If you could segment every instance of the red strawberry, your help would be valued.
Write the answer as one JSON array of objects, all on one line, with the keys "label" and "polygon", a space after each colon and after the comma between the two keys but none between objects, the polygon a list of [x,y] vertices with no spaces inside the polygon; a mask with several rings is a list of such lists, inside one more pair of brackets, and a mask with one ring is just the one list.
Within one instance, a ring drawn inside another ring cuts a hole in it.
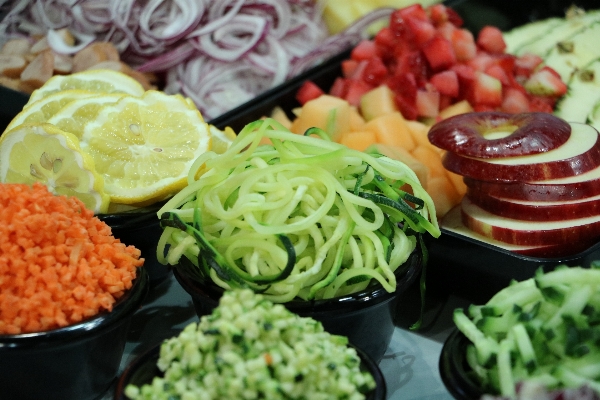
[{"label": "red strawberry", "polygon": [[351,59],[358,61],[367,60],[375,56],[376,56],[376,46],[374,41],[370,40],[363,40],[357,44],[352,50],[350,55]]},{"label": "red strawberry", "polygon": [[389,57],[393,57],[393,53],[395,46],[397,40],[392,30],[388,27],[384,27],[377,32],[376,36],[375,34],[374,40],[376,47],[377,55],[383,59],[388,59]]},{"label": "red strawberry", "polygon": [[416,107],[414,103],[410,101],[399,95],[394,95],[394,101],[398,109],[405,118],[409,120],[416,120],[418,116],[418,112]]},{"label": "red strawberry", "polygon": [[506,48],[506,44],[504,40],[502,32],[499,28],[492,26],[484,26],[480,31],[477,37],[477,45],[484,50],[491,53],[495,54],[499,54],[504,53]]},{"label": "red strawberry", "polygon": [[486,68],[484,72],[489,75],[499,80],[503,85],[507,86],[511,85],[512,81],[509,77],[505,70],[499,65],[497,64],[492,64]]},{"label": "red strawberry", "polygon": [[429,21],[429,17],[427,13],[423,7],[419,2],[414,4],[400,9],[398,11],[401,17],[406,20],[410,18],[417,19],[424,21]]},{"label": "red strawberry", "polygon": [[422,51],[433,71],[439,71],[448,68],[456,63],[456,56],[451,42],[439,35],[436,35],[422,46]]},{"label": "red strawberry", "polygon": [[458,28],[451,23],[450,22],[446,22],[437,27],[437,31],[439,35],[452,42],[452,37],[454,33]]},{"label": "red strawberry", "polygon": [[418,115],[424,117],[435,117],[439,114],[440,104],[440,93],[434,90],[418,90],[416,95],[415,106],[417,110]]},{"label": "red strawberry", "polygon": [[544,67],[536,71],[527,79],[523,85],[526,91],[534,95],[557,97],[564,95],[567,91],[567,85],[562,80],[559,74],[555,70],[545,65]]},{"label": "red strawberry", "polygon": [[406,26],[407,26],[416,45],[419,47],[426,42],[432,38],[436,34],[436,29],[431,22],[427,20],[423,20],[416,18],[405,18]]},{"label": "red strawberry", "polygon": [[459,93],[459,82],[458,77],[456,72],[452,70],[446,70],[433,75],[430,79],[430,82],[441,94],[452,97],[458,97]]},{"label": "red strawberry", "polygon": [[473,59],[477,53],[477,46],[475,42],[473,34],[469,31],[465,29],[455,29],[452,33],[450,41],[451,40],[456,57],[458,61],[465,61]]},{"label": "red strawberry", "polygon": [[351,105],[358,107],[360,104],[360,100],[363,95],[375,87],[361,80],[347,80],[347,89],[344,98]]},{"label": "red strawberry", "polygon": [[543,112],[552,113],[554,108],[555,102],[553,98],[545,96],[534,96],[529,97],[530,105],[530,112]]},{"label": "red strawberry", "polygon": [[379,57],[372,57],[367,63],[362,73],[362,79],[369,84],[376,86],[384,82],[384,81],[387,76],[388,72],[387,68],[383,62]]},{"label": "red strawberry", "polygon": [[329,91],[329,94],[333,96],[341,98],[345,98],[347,91],[347,86],[346,81],[347,80],[342,77],[337,77],[334,81]]},{"label": "red strawberry", "polygon": [[452,9],[440,3],[431,6],[427,9],[429,16],[433,23],[437,26],[441,25],[442,23],[449,22],[458,27],[462,26],[463,22],[462,18]]},{"label": "red strawberry", "polygon": [[427,81],[430,74],[428,63],[423,53],[415,50],[416,51],[404,52],[397,60],[397,64],[394,70],[394,75],[408,74],[412,74],[416,80],[417,86],[423,86]]},{"label": "red strawberry", "polygon": [[300,88],[296,94],[296,98],[301,105],[303,105],[307,102],[320,96],[324,94],[324,91],[312,81],[305,81]]},{"label": "red strawberry", "polygon": [[387,82],[387,86],[395,93],[413,103],[416,95],[417,88],[418,88],[416,79],[412,73],[406,73],[402,74],[397,74],[389,78]]},{"label": "red strawberry", "polygon": [[514,70],[516,76],[520,76],[529,77],[534,70],[540,65],[542,64],[543,60],[540,56],[529,53],[526,53],[516,58],[514,62]]},{"label": "red strawberry", "polygon": [[504,96],[501,107],[502,111],[510,113],[521,113],[530,111],[530,104],[528,96],[518,89],[509,87],[504,90]]},{"label": "red strawberry", "polygon": [[493,57],[489,54],[485,52],[479,52],[475,57],[471,59],[466,63],[470,66],[475,70],[484,72],[488,67],[494,63]]},{"label": "red strawberry", "polygon": [[342,75],[347,78],[353,77],[358,66],[358,61],[352,59],[342,60],[341,65]]},{"label": "red strawberry", "polygon": [[497,79],[482,72],[476,70],[475,77],[469,92],[470,102],[474,107],[477,105],[484,105],[492,107],[496,107],[501,105],[503,99],[501,82]]}]

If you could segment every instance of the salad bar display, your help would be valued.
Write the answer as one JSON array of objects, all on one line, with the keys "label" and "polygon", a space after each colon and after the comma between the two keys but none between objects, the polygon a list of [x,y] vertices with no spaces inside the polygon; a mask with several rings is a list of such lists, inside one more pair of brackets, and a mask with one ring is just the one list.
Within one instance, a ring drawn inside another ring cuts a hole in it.
[{"label": "salad bar display", "polygon": [[[425,396],[461,399],[599,398],[600,180],[600,52],[595,42],[600,32],[600,13],[595,2],[501,3],[460,0],[440,2],[352,2],[302,0],[95,2],[13,0],[0,4],[0,94],[4,101],[0,150],[0,310],[0,397],[76,399],[221,399],[225,398],[400,399],[412,379]],[[434,359],[431,371],[413,376],[411,359],[398,345]]]}]

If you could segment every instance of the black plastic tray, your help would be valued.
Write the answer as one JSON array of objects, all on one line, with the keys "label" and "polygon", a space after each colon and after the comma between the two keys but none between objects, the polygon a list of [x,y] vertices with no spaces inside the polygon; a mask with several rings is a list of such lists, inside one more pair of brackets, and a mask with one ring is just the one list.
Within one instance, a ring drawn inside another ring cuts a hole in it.
[{"label": "black plastic tray", "polygon": [[[443,229],[440,239],[431,239],[428,244],[429,256],[427,275],[427,288],[437,293],[456,294],[473,302],[482,303],[486,301],[495,293],[510,283],[512,279],[521,280],[532,277],[538,268],[550,269],[560,264],[589,266],[590,261],[600,258],[600,243],[585,251],[570,257],[556,258],[536,258],[523,256],[471,239],[459,234]],[[552,16],[563,16],[566,9],[573,4],[585,9],[598,7],[597,0],[563,1],[556,0],[538,1],[507,0],[502,2],[456,0],[443,2],[458,12],[463,19],[466,27],[474,33],[478,32],[484,25],[493,24],[505,31],[528,22]],[[293,108],[301,106],[294,97],[300,87],[308,79],[326,91],[331,87],[335,78],[341,75],[341,61],[348,58],[351,51],[347,50],[341,54],[238,107],[209,122],[222,129],[226,126],[230,126],[237,132],[248,123],[270,114],[274,107],[279,106],[290,116]]]}]

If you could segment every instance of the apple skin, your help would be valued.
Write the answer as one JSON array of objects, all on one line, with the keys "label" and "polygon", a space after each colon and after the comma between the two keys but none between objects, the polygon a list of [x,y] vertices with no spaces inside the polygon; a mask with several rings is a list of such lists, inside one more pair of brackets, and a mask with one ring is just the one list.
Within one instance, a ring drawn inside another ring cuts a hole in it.
[{"label": "apple skin", "polygon": [[473,179],[466,177],[463,179],[466,185],[469,190],[481,192],[490,196],[516,200],[531,201],[570,201],[582,199],[600,195],[600,167],[581,175],[577,176],[583,178],[589,176],[588,180],[571,179],[571,177],[566,179],[532,182],[491,182]]},{"label": "apple skin", "polygon": [[547,201],[523,203],[518,201],[490,196],[479,191],[468,189],[466,195],[472,203],[489,212],[507,218],[526,221],[558,221],[591,217],[596,215],[600,215],[600,197],[596,196],[588,199],[583,199],[567,202],[551,202]]},{"label": "apple skin", "polygon": [[441,220],[441,226],[444,230],[458,234],[472,240],[481,242],[487,245],[497,247],[500,249],[524,256],[539,258],[552,258],[569,256],[584,251],[593,245],[594,241],[574,243],[566,243],[543,246],[526,246],[512,245],[488,238],[469,229],[462,222],[461,209],[460,204],[448,212]]},{"label": "apple skin", "polygon": [[522,246],[544,246],[580,243],[587,244],[597,242],[600,238],[600,216],[584,219],[571,219],[553,223],[553,227],[548,226],[553,222],[532,222],[506,218],[489,213],[471,202],[468,198],[464,197],[461,203],[461,221],[469,229],[481,235],[504,243]]},{"label": "apple skin", "polygon": [[[442,160],[443,166],[450,171],[465,177],[486,181],[511,182],[528,182],[564,178],[585,173],[594,169],[600,165],[600,140],[597,132],[591,125],[572,123],[572,134],[569,141],[550,152],[540,154],[525,156],[521,158],[511,157],[489,161],[482,159],[465,157],[452,152],[446,152]],[[573,149],[578,148],[572,144],[578,144],[581,138],[593,141],[593,145],[579,153],[573,153]],[[570,152],[563,151],[568,143],[570,147]],[[533,162],[539,158],[540,162]]]},{"label": "apple skin", "polygon": [[[502,158],[536,154],[550,151],[562,145],[569,139],[571,132],[571,126],[565,121],[548,113],[538,112],[515,114],[491,111],[460,114],[443,120],[432,126],[428,134],[429,141],[436,146],[450,152],[463,156],[479,158]],[[489,139],[485,137],[486,133],[504,130],[513,132],[503,138]]]}]

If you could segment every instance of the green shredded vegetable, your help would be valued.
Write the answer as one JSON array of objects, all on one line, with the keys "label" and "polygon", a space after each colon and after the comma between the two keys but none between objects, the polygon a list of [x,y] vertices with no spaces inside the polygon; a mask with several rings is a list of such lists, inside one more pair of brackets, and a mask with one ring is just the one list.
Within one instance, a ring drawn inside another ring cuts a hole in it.
[{"label": "green shredded vegetable", "polygon": [[[196,160],[188,175],[188,186],[166,203],[157,213],[164,230],[157,249],[158,260],[164,264],[176,265],[184,256],[198,268],[198,273],[224,288],[248,287],[260,292],[272,302],[285,302],[295,298],[308,299],[330,298],[362,290],[375,280],[391,293],[396,287],[395,271],[411,256],[423,234],[440,235],[433,202],[412,170],[401,162],[379,155],[367,154],[321,138],[293,134],[271,118],[247,124],[224,154],[208,152]],[[272,144],[264,146],[264,138],[268,138]]]}]

